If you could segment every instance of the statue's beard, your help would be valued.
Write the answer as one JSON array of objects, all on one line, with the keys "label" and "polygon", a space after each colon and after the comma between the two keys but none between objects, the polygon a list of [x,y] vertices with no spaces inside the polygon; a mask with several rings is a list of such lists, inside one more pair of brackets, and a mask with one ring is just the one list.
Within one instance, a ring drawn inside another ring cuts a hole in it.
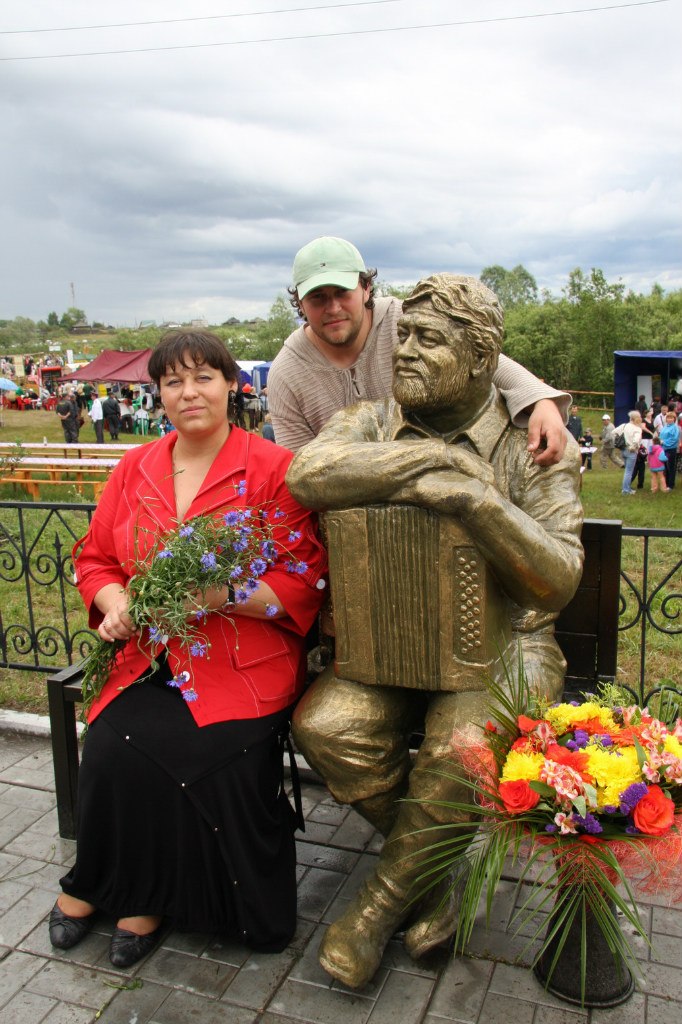
[{"label": "statue's beard", "polygon": [[417,411],[432,404],[432,395],[425,387],[422,381],[413,377],[408,378],[395,378],[393,386],[393,393],[396,400],[402,407]]}]

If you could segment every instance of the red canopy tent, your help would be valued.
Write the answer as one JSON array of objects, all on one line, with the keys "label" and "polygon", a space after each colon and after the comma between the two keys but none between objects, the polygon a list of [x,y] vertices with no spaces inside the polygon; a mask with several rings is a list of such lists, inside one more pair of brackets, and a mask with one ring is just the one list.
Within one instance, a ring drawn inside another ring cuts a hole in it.
[{"label": "red canopy tent", "polygon": [[74,381],[136,383],[151,383],[147,368],[152,349],[148,349],[132,351],[108,350],[103,352],[92,361],[69,374],[62,375],[61,381]]}]

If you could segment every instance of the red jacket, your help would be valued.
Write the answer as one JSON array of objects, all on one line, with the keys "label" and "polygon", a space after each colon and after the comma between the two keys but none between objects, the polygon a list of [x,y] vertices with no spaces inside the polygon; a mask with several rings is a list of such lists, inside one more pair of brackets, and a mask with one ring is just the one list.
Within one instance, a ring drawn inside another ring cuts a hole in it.
[{"label": "red jacket", "polygon": [[[192,658],[171,639],[168,644],[169,662],[174,675],[190,667],[198,699],[187,705],[199,726],[232,719],[260,717],[283,709],[298,697],[304,678],[304,637],[315,620],[325,593],[326,554],[318,535],[316,515],[302,508],[290,495],[283,481],[293,453],[234,426],[184,519],[231,508],[279,507],[285,514],[272,536],[288,553],[263,576],[289,613],[277,621],[252,619],[232,612],[233,625],[224,615],[210,614],[201,629],[210,642],[208,656]],[[95,629],[104,617],[94,604],[94,597],[102,587],[113,582],[125,586],[133,570],[133,561],[143,555],[157,535],[176,526],[171,454],[178,435],[173,433],[126,453],[107,483],[86,536],[73,547],[77,586],[89,612],[89,625]],[[152,657],[150,647],[142,649],[134,636],[120,653],[110,677],[88,715],[91,722],[105,706],[147,669]],[[284,562],[290,558],[308,565],[303,575],[286,571]],[[245,494],[238,495],[238,485],[246,480]],[[300,532],[300,539],[289,540],[290,531]]]}]

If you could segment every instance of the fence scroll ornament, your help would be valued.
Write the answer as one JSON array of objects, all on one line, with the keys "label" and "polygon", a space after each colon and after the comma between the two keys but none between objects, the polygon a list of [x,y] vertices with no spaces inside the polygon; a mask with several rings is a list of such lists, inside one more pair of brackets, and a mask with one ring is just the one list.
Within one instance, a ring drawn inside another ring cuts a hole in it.
[{"label": "fence scroll ornament", "polygon": [[62,504],[15,502],[0,502],[0,583],[6,585],[4,598],[0,604],[0,663],[3,667],[48,673],[79,661],[88,654],[95,640],[94,634],[89,630],[74,583],[71,553],[74,542],[86,532],[95,506],[91,504]]}]

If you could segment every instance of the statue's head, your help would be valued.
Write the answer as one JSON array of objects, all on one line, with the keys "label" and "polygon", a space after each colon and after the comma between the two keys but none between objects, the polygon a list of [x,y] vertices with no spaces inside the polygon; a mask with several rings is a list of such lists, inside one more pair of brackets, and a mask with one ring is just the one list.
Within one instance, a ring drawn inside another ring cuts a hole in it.
[{"label": "statue's head", "polygon": [[419,282],[403,304],[403,314],[398,322],[398,343],[394,351],[394,369],[393,390],[396,400],[403,406],[417,412],[450,408],[459,405],[469,406],[488,392],[498,360],[503,334],[503,312],[497,296],[476,278],[458,275],[438,274]]}]

